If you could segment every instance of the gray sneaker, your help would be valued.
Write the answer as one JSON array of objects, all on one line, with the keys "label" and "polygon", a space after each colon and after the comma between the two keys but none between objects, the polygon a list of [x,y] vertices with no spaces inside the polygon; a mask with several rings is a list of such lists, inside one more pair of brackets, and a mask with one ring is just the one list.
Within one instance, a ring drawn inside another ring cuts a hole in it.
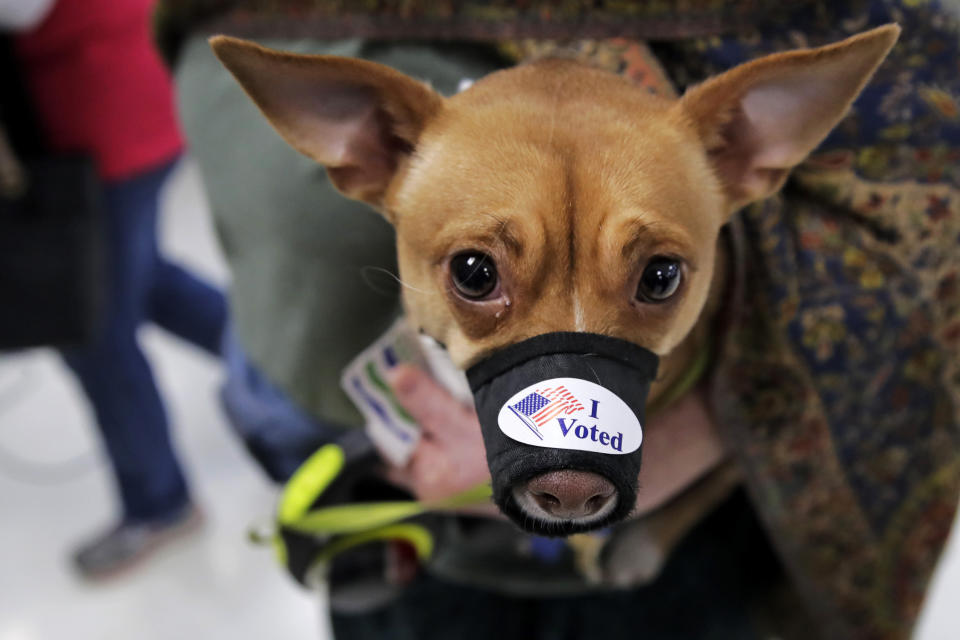
[{"label": "gray sneaker", "polygon": [[173,516],[158,521],[138,522],[122,522],[91,540],[76,550],[73,555],[74,566],[82,577],[89,580],[103,580],[114,576],[138,564],[165,544],[199,529],[203,522],[202,512],[194,505],[190,504]]}]

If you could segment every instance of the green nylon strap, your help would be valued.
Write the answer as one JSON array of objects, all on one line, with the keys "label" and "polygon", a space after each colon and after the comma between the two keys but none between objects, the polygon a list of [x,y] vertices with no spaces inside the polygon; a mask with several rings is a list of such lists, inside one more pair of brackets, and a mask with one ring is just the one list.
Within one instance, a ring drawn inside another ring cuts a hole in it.
[{"label": "green nylon strap", "polygon": [[314,559],[312,564],[325,563],[344,551],[371,542],[383,540],[404,540],[410,543],[416,552],[419,559],[426,560],[432,555],[434,544],[433,536],[426,528],[414,523],[397,523],[368,531],[336,539],[321,550]]},{"label": "green nylon strap", "polygon": [[401,501],[360,503],[332,506],[308,512],[295,521],[283,522],[284,526],[301,533],[317,535],[329,535],[352,534],[392,524],[430,511],[450,511],[466,506],[488,501],[492,494],[491,486],[485,483],[443,500],[425,502],[417,501]]},{"label": "green nylon strap", "polygon": [[[314,453],[293,475],[282,492],[277,511],[277,520],[281,526],[300,533],[323,536],[346,535],[332,543],[318,557],[318,561],[324,561],[345,549],[379,539],[401,538],[410,542],[421,558],[429,558],[433,549],[433,539],[428,530],[418,525],[399,521],[431,511],[447,511],[488,501],[493,492],[489,484],[483,484],[443,500],[426,502],[414,501],[398,501],[337,505],[310,511],[311,506],[341,472],[345,461],[344,451],[338,445],[326,445]],[[286,566],[288,556],[286,546],[281,536],[275,533],[270,540],[279,563]],[[258,534],[251,539],[263,539]]]},{"label": "green nylon strap", "polygon": [[277,563],[285,567],[287,566],[289,555],[286,545],[282,538],[279,534],[275,534],[271,541]]},{"label": "green nylon strap", "polygon": [[284,525],[299,519],[307,512],[314,501],[324,491],[342,470],[345,460],[344,451],[338,445],[326,445],[315,452],[300,466],[287,483],[283,490],[277,511],[278,521]]}]

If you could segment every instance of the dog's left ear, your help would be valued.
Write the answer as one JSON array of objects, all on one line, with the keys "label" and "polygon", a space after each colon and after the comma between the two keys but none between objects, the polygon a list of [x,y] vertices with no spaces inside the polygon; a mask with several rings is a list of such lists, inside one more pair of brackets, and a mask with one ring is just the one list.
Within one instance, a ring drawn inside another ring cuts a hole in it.
[{"label": "dog's left ear", "polygon": [[325,166],[332,182],[346,196],[366,202],[382,210],[383,199],[401,163],[411,153],[427,123],[441,111],[444,99],[427,85],[386,66],[369,61],[333,56],[295,54],[268,49],[251,42],[224,36],[215,36],[210,42],[215,54],[233,75],[279,133],[294,148]]},{"label": "dog's left ear", "polygon": [[825,47],[774,54],[739,66],[690,89],[677,104],[681,114],[696,130],[725,189],[729,214],[749,203],[772,194],[782,186],[790,170],[818,146],[843,116],[897,40],[901,28],[891,23]]}]

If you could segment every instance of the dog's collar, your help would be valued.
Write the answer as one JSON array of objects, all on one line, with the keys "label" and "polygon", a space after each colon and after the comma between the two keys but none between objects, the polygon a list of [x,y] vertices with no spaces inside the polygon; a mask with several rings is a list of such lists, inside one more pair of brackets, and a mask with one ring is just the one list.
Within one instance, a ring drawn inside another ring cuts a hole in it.
[{"label": "dog's collar", "polygon": [[669,407],[693,389],[704,377],[713,359],[713,338],[708,334],[691,366],[659,396],[655,402],[651,402],[647,409],[648,416],[654,415]]}]

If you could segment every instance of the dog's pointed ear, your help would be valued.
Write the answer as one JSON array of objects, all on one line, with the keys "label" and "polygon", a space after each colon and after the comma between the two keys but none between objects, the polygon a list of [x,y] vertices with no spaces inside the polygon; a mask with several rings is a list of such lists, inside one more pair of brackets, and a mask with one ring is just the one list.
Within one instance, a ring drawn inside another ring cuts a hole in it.
[{"label": "dog's pointed ear", "polygon": [[333,183],[344,194],[382,209],[384,195],[402,159],[413,150],[427,122],[443,108],[443,98],[425,84],[383,65],[368,61],[335,56],[301,55],[270,50],[248,41],[217,35],[210,40],[214,53],[233,75],[279,133],[293,147],[326,167]]},{"label": "dog's pointed ear", "polygon": [[741,65],[690,89],[677,104],[682,116],[696,130],[725,189],[730,213],[744,205],[772,194],[781,187],[791,169],[805,159],[838,123],[897,40],[901,28],[891,23],[825,47],[775,54]]}]

